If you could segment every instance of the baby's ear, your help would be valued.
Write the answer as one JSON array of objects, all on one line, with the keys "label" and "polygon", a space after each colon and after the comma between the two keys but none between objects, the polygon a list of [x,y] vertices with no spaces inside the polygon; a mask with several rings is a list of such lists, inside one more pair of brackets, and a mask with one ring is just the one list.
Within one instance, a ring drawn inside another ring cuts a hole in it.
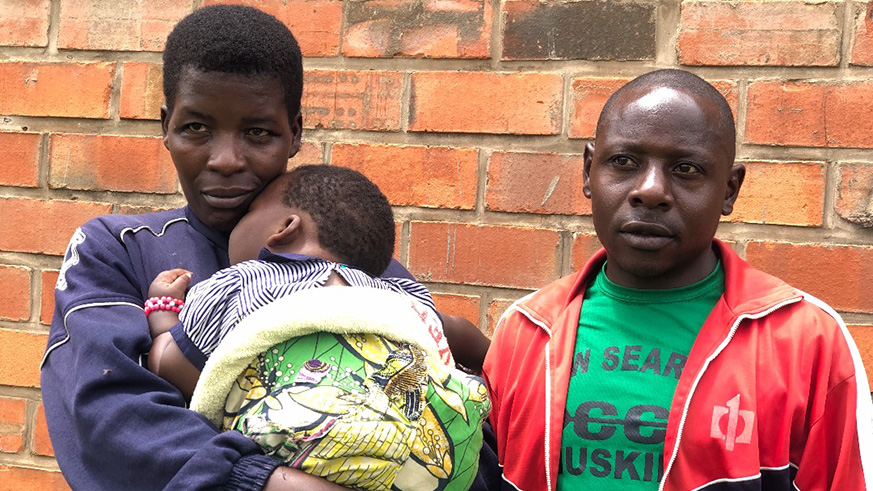
[{"label": "baby's ear", "polygon": [[292,214],[287,217],[283,223],[284,226],[279,230],[271,235],[267,240],[267,247],[272,248],[286,246],[292,243],[299,238],[302,232],[301,225],[301,220],[298,214]]}]

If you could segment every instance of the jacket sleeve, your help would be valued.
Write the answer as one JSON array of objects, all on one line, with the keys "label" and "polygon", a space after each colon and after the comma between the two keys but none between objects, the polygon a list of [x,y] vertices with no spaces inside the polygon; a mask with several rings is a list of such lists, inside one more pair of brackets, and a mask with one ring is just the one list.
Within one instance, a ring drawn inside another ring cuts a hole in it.
[{"label": "jacket sleeve", "polygon": [[201,416],[185,408],[182,396],[175,388],[147,370],[144,358],[152,343],[141,304],[147,285],[140,285],[124,245],[97,220],[92,220],[75,234],[67,251],[56,290],[56,307],[41,371],[41,387],[49,430],[57,459],[65,478],[74,489],[261,489],[279,462],[262,454],[255,443],[236,432],[221,433]]},{"label": "jacket sleeve", "polygon": [[185,304],[179,315],[179,322],[169,330],[180,349],[193,365],[202,371],[206,361],[226,334],[232,330],[240,320],[239,305],[240,283],[239,273],[231,267],[217,272],[209,278],[194,285],[186,295]]},{"label": "jacket sleeve", "polygon": [[817,383],[809,397],[813,416],[804,442],[799,450],[799,456],[791,459],[797,462],[797,473],[794,482],[799,489],[822,490],[864,490],[873,488],[873,403],[867,377],[856,346],[839,316],[828,307],[821,305],[836,321],[835,329],[827,330],[827,341],[819,344],[816,359],[816,366],[821,367],[812,380]]},{"label": "jacket sleeve", "polygon": [[492,444],[492,451],[497,455],[497,465],[496,470],[502,474],[504,463],[505,448],[507,440],[506,407],[512,404],[503,396],[506,389],[507,377],[511,377],[509,373],[515,340],[509,338],[517,331],[506,320],[514,315],[509,312],[501,318],[496,327],[483,366],[482,376],[485,379],[492,405],[492,409],[489,417],[490,425],[493,431]]}]

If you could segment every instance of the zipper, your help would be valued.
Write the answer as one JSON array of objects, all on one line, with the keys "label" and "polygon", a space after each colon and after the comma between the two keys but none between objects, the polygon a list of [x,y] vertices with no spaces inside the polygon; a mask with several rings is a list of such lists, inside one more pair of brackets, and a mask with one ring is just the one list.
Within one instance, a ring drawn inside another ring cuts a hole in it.
[{"label": "zipper", "polygon": [[731,328],[727,336],[718,347],[706,360],[703,367],[697,374],[685,403],[677,432],[676,440],[674,444],[672,455],[670,461],[666,467],[660,484],[658,490],[663,491],[667,478],[678,455],[678,450],[686,420],[690,404],[700,380],[706,370],[714,359],[723,351],[733,338],[741,322],[745,320],[754,320],[762,318],[785,306],[796,303],[802,300],[802,296],[798,296],[781,302],[766,310],[755,314],[743,314],[739,316]]}]

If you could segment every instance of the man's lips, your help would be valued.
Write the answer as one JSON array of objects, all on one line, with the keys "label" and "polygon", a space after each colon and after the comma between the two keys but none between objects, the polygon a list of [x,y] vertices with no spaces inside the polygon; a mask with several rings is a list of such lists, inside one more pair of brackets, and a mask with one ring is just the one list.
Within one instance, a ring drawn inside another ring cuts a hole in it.
[{"label": "man's lips", "polygon": [[201,194],[209,205],[215,208],[228,209],[237,208],[245,204],[251,198],[255,191],[255,188],[243,187],[214,187],[201,190]]},{"label": "man's lips", "polygon": [[621,236],[628,242],[631,247],[646,250],[658,250],[672,240],[673,234],[669,228],[657,223],[641,221],[633,221],[623,224],[619,230]]}]

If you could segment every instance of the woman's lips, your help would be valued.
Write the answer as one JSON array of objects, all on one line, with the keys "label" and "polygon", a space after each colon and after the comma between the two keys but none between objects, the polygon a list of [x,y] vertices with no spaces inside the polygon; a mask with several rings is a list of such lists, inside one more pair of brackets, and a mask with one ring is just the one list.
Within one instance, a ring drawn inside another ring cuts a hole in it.
[{"label": "woman's lips", "polygon": [[205,200],[212,208],[228,209],[238,208],[246,203],[254,192],[252,189],[232,188],[215,188],[200,191]]}]

